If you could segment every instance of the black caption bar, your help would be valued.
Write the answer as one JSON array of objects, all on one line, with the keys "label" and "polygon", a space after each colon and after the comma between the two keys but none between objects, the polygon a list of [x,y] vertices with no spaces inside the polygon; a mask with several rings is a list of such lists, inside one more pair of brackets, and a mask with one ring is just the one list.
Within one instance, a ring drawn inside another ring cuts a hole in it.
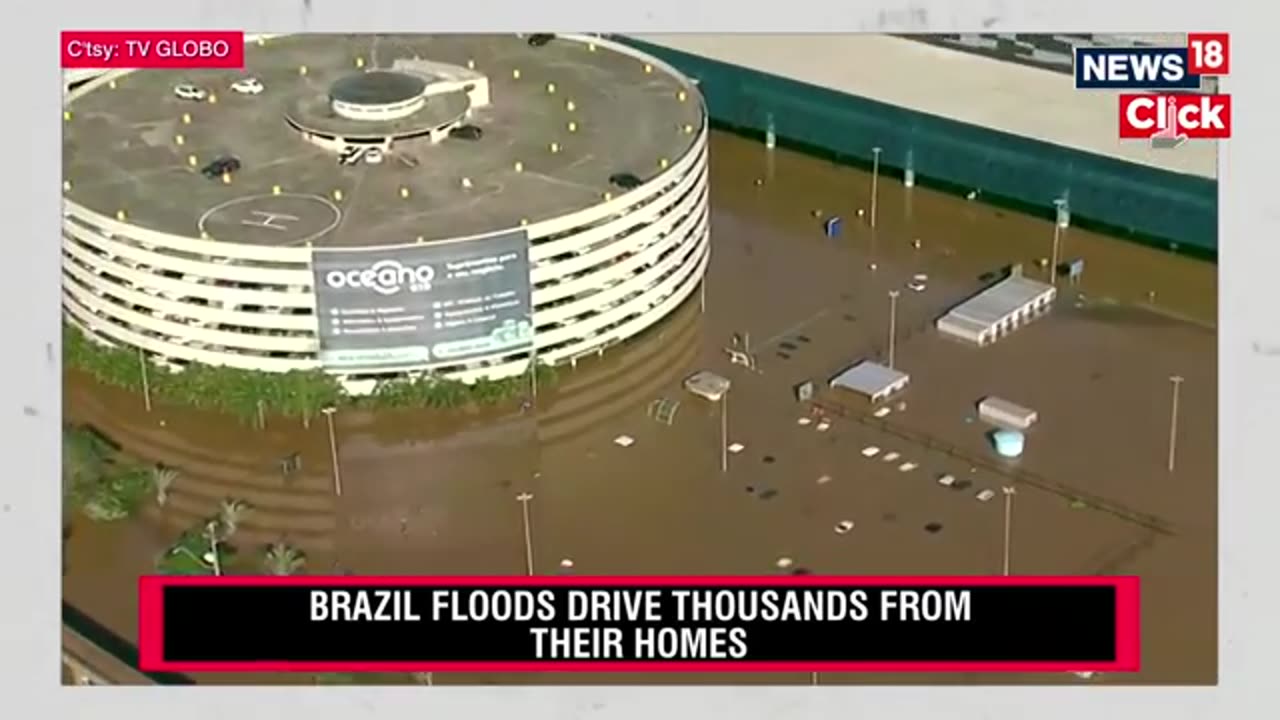
[{"label": "black caption bar", "polygon": [[[1136,578],[870,578],[797,576],[789,577],[476,578],[340,577],[147,577],[140,584],[140,646],[143,669],[151,671],[710,671],[1133,671],[1138,669],[1138,587]],[[210,629],[209,617],[235,618],[235,633]]]}]

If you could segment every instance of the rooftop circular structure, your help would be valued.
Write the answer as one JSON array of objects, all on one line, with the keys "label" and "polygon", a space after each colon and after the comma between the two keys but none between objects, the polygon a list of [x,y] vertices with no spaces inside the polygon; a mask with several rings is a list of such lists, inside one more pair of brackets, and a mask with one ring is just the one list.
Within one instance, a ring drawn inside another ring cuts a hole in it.
[{"label": "rooftop circular structure", "polygon": [[348,75],[340,78],[331,85],[329,95],[335,101],[358,105],[374,105],[391,104],[411,100],[422,96],[427,86],[427,79],[405,73],[383,70],[374,70]]},{"label": "rooftop circular structure", "polygon": [[[358,387],[370,377],[428,369],[464,379],[511,376],[527,369],[531,352],[515,352],[522,339],[532,334],[540,362],[566,362],[625,339],[674,309],[702,279],[708,252],[705,106],[694,84],[664,63],[619,43],[589,36],[561,36],[539,47],[516,35],[281,36],[246,45],[246,71],[142,71],[104,75],[67,94],[64,140],[64,302],[68,319],[104,342],[137,346],[176,366],[194,362],[279,372],[323,367]],[[504,259],[504,279],[525,283],[530,311],[493,332],[509,345],[471,343],[460,330],[428,354],[352,354],[336,366],[327,354],[330,289],[376,288],[380,278],[409,278],[404,286],[381,285],[381,291],[435,294],[480,260],[482,245],[499,236],[490,254]],[[180,100],[173,88],[183,82],[207,90],[204,101]],[[250,76],[260,81],[262,92],[237,92],[232,86]],[[239,162],[233,170],[215,162],[231,158]],[[619,187],[623,175],[640,181]]]},{"label": "rooftop circular structure", "polygon": [[[408,73],[385,70],[374,70],[343,77],[334,82],[328,93],[329,108],[337,117],[352,121],[385,123],[419,114],[427,104],[428,77]],[[464,92],[453,92],[462,103],[456,103],[452,111],[429,113],[438,117],[434,123],[428,122],[425,129],[444,128],[448,121],[460,119],[471,107]],[[359,133],[365,135],[373,134],[374,130],[370,129]],[[346,135],[341,131],[335,131],[332,136]],[[387,137],[395,136],[389,132]]]}]

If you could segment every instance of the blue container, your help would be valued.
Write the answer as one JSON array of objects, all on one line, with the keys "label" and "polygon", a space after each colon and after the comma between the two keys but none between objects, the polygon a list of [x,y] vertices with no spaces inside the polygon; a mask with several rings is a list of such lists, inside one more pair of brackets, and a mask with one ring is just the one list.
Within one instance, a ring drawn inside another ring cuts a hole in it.
[{"label": "blue container", "polygon": [[830,218],[824,222],[824,233],[827,238],[836,238],[840,236],[842,229],[843,222],[841,218],[837,216]]},{"label": "blue container", "polygon": [[1023,433],[1011,430],[998,430],[992,434],[992,441],[996,451],[1001,457],[1010,458],[1020,457],[1024,450],[1025,440]]}]

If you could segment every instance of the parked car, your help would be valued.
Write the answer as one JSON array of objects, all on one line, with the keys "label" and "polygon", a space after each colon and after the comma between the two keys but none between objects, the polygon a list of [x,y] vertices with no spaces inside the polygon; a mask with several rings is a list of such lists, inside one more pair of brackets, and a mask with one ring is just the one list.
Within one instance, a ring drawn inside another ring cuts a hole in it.
[{"label": "parked car", "polygon": [[249,95],[256,95],[261,93],[266,89],[261,81],[254,77],[246,77],[232,83],[230,87],[232,91],[242,94]]},{"label": "parked car", "polygon": [[364,154],[364,159],[367,164],[381,164],[384,159],[384,154],[382,150],[377,148],[369,148]]},{"label": "parked car", "polygon": [[483,131],[480,127],[473,125],[461,125],[450,130],[449,135],[451,138],[476,141],[474,140],[480,140],[483,136]]},{"label": "parked car", "polygon": [[204,89],[189,83],[183,83],[174,87],[173,92],[176,97],[183,100],[194,101],[204,101],[208,96],[208,92]]},{"label": "parked car", "polygon": [[911,290],[917,292],[921,292],[925,291],[927,287],[925,283],[923,282],[913,280],[913,281],[907,283],[906,287]]},{"label": "parked car", "polygon": [[555,35],[547,33],[536,33],[530,35],[527,40],[528,45],[535,48],[545,46],[555,39]]},{"label": "parked car", "polygon": [[636,188],[643,184],[642,180],[634,174],[625,172],[613,174],[609,178],[609,183],[623,190],[631,190]]},{"label": "parked car", "polygon": [[202,168],[201,172],[206,178],[213,179],[219,178],[224,175],[236,172],[242,167],[240,160],[232,156],[223,156],[214,160]]}]

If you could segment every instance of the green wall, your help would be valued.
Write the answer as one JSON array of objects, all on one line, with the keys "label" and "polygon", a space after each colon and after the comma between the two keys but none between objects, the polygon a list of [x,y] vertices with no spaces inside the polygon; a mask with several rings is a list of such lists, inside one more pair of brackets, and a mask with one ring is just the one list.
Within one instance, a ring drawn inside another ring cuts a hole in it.
[{"label": "green wall", "polygon": [[621,40],[666,61],[700,82],[713,122],[740,131],[763,134],[771,115],[779,142],[861,163],[870,163],[874,146],[882,147],[881,166],[892,172],[913,164],[918,182],[966,192],[979,188],[986,199],[1049,215],[1055,198],[1068,197],[1073,223],[1208,257],[1217,256],[1217,181],[1148,167],[898,107],[627,38]]}]

